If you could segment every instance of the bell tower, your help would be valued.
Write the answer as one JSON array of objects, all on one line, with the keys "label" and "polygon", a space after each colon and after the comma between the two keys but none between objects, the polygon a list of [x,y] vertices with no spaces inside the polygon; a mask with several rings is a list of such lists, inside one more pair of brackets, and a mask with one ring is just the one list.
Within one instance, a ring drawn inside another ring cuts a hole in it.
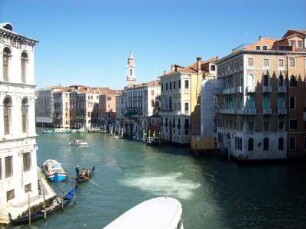
[{"label": "bell tower", "polygon": [[127,84],[127,87],[133,87],[131,86],[135,85],[136,81],[135,72],[135,67],[134,58],[132,53],[130,50],[130,56],[128,57],[127,64],[127,76],[126,80]]}]

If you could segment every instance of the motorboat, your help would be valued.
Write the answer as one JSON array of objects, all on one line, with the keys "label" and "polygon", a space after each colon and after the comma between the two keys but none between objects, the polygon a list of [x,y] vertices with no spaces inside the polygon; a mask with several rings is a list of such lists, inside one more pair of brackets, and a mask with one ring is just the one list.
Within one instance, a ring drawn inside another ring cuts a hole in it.
[{"label": "motorboat", "polygon": [[103,228],[106,229],[133,228],[170,229],[183,229],[183,224],[181,219],[182,213],[182,206],[180,202],[176,199],[171,197],[158,197],[151,199],[147,200],[137,205],[121,215],[105,227]]},{"label": "motorboat", "polygon": [[80,139],[76,139],[71,142],[69,144],[73,146],[88,146],[89,144],[84,140]]},{"label": "motorboat", "polygon": [[60,163],[56,160],[51,159],[47,159],[43,164],[42,168],[45,175],[49,180],[53,182],[62,181],[66,179],[67,179],[67,172],[62,168],[61,163]]}]

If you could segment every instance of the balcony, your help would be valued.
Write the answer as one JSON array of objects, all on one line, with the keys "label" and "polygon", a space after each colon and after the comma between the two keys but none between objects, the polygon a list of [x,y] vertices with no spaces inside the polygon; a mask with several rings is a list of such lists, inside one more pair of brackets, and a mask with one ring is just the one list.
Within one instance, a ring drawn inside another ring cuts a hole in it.
[{"label": "balcony", "polygon": [[256,108],[250,107],[245,107],[243,108],[237,109],[237,114],[244,115],[256,115]]},{"label": "balcony", "polygon": [[236,93],[243,93],[243,89],[242,86],[237,86],[236,89]]},{"label": "balcony", "polygon": [[272,89],[272,87],[270,86],[263,86],[263,93],[271,93]]},{"label": "balcony", "polygon": [[270,108],[263,108],[263,114],[270,115],[268,114],[272,114],[272,109]]},{"label": "balcony", "polygon": [[219,113],[226,114],[235,114],[235,112],[234,108],[221,108],[220,110],[219,108]]},{"label": "balcony", "polygon": [[279,86],[278,88],[278,92],[281,93],[286,93],[287,91],[287,90],[286,86]]},{"label": "balcony", "polygon": [[278,114],[287,114],[287,109],[285,108],[278,108]]},{"label": "balcony", "polygon": [[247,86],[246,89],[246,93],[253,93],[257,90],[255,90],[255,86]]},{"label": "balcony", "polygon": [[235,87],[229,87],[231,88],[226,88],[222,90],[222,93],[225,94],[234,94],[235,92]]}]

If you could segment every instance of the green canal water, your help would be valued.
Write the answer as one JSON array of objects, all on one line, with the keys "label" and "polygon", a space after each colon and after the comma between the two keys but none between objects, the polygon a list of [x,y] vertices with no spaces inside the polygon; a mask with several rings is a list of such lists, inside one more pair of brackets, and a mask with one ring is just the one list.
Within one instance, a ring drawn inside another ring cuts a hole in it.
[{"label": "green canal water", "polygon": [[[33,223],[32,228],[102,228],[128,209],[145,200],[159,196],[170,196],[179,199],[183,207],[183,221],[185,229],[246,228],[306,228],[306,164],[298,163],[267,165],[251,165],[245,166],[214,159],[196,158],[190,155],[188,149],[171,147],[153,148],[141,143],[119,139],[103,134],[77,134],[80,138],[85,139],[91,146],[82,148],[69,146],[68,143],[75,138],[75,134],[43,134],[38,130],[37,142],[38,146],[37,158],[40,165],[47,159],[58,159],[71,177],[75,176],[75,166],[86,167],[95,164],[96,172],[92,180],[95,184],[89,182],[82,185],[77,193],[77,205],[67,207],[64,211],[50,216],[46,222],[41,221]],[[63,182],[62,188],[68,184]],[[26,225],[20,228],[28,228]]]}]

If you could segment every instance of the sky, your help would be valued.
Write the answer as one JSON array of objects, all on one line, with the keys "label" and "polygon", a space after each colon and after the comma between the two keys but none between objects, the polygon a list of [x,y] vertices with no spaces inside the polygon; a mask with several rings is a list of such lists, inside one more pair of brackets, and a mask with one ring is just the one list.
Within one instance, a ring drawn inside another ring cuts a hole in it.
[{"label": "sky", "polygon": [[187,66],[195,62],[198,56],[204,60],[216,56],[222,57],[230,54],[232,49],[242,44],[250,44],[258,40],[258,36],[280,39],[288,29],[306,29],[306,0],[300,0],[0,0],[0,22],[11,22],[16,33],[39,41],[35,49],[35,81],[38,89],[46,87],[59,85],[66,86],[78,84],[94,87],[108,87],[114,89],[122,89],[126,86],[127,60],[131,50],[135,59],[137,83],[147,82],[155,79],[162,75],[165,70],[169,71],[172,64]]}]

